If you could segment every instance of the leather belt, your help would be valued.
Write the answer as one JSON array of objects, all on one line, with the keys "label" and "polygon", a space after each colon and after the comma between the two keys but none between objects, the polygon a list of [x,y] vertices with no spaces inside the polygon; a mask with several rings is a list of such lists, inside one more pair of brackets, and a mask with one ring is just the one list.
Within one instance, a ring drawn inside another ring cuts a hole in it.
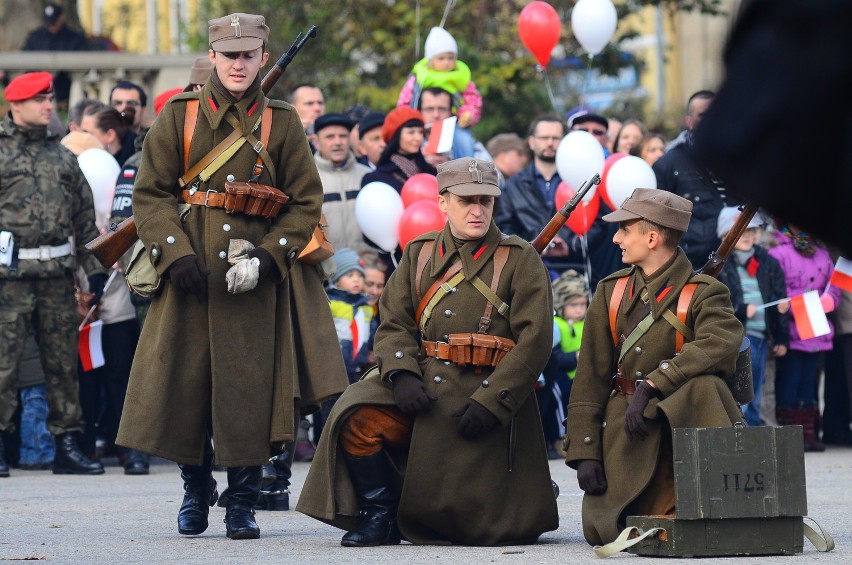
[{"label": "leather belt", "polygon": [[627,379],[617,375],[612,378],[612,387],[614,391],[623,396],[626,395],[634,395],[638,385],[646,379]]},{"label": "leather belt", "polygon": [[515,344],[511,339],[485,334],[473,333],[465,333],[461,334],[450,334],[447,342],[436,342],[423,340],[421,348],[421,356],[429,357],[454,363],[463,366],[471,365],[475,367],[494,367],[514,348]]},{"label": "leather belt", "polygon": [[225,193],[213,190],[203,191],[196,191],[190,194],[190,190],[186,189],[181,192],[182,201],[189,204],[215,208],[224,208],[225,197]]},{"label": "leather belt", "polygon": [[421,355],[434,358],[440,360],[450,360],[450,345],[446,342],[437,342],[427,341],[423,340],[421,348]]},{"label": "leather belt", "polygon": [[53,259],[67,256],[72,254],[72,247],[70,242],[58,246],[42,245],[37,248],[22,248],[18,250],[18,260],[32,260],[47,261]]}]

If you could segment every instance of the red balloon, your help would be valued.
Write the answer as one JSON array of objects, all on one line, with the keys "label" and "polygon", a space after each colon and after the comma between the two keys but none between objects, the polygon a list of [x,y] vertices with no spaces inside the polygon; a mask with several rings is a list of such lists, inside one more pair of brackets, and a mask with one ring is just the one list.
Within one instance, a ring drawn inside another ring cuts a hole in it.
[{"label": "red balloon", "polygon": [[614,153],[606,158],[603,171],[601,176],[602,178],[600,183],[598,186],[598,191],[605,204],[613,211],[618,208],[614,205],[607,192],[606,185],[607,178],[609,171],[614,163],[629,155],[626,153]]},{"label": "red balloon", "polygon": [[[599,211],[600,200],[595,192],[595,196],[588,202],[581,200],[578,205],[571,213],[566,224],[575,234],[581,236],[586,234],[590,229],[596,218]],[[561,209],[576,193],[564,180],[558,186],[555,195],[555,204],[557,209]]]},{"label": "red balloon", "polygon": [[551,58],[551,52],[558,42],[561,31],[561,22],[555,9],[546,2],[536,0],[524,7],[520,14],[518,22],[518,30],[521,41],[532,53],[541,66],[546,66]]},{"label": "red balloon", "polygon": [[419,173],[410,177],[404,184],[401,190],[400,194],[405,208],[417,201],[426,200],[435,202],[438,195],[438,185],[436,176],[426,173]]},{"label": "red balloon", "polygon": [[446,218],[435,201],[420,200],[405,208],[398,224],[399,245],[404,248],[413,239],[428,232],[442,230],[446,222]]}]

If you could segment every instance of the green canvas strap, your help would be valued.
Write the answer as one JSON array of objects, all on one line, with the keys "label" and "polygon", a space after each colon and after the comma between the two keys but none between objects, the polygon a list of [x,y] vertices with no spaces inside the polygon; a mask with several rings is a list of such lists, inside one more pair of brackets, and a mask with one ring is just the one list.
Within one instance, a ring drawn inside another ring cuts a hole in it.
[{"label": "green canvas strap", "polygon": [[459,270],[455,275],[440,285],[427,303],[421,314],[420,321],[420,328],[421,332],[425,330],[426,323],[428,322],[434,309],[441,300],[448,294],[455,291],[455,287],[465,279],[463,271]]},{"label": "green canvas strap", "polygon": [[491,288],[478,277],[474,277],[471,282],[476,289],[495,307],[497,308],[498,313],[505,317],[506,313],[509,309],[509,305],[503,301]]},{"label": "green canvas strap", "polygon": [[620,365],[627,351],[631,350],[633,346],[648,330],[654,322],[653,316],[649,313],[646,317],[641,320],[625,340],[621,347],[618,363]]},{"label": "green canvas strap", "polygon": [[[640,534],[639,528],[632,526],[623,530],[614,541],[602,546],[594,546],[594,553],[597,558],[605,558],[616,554],[636,545],[645,539],[665,530],[662,528],[652,528]],[[629,537],[636,534],[636,537]]]},{"label": "green canvas strap", "polygon": [[685,337],[687,341],[694,341],[694,333],[690,328],[673,313],[669,310],[665,310],[663,313],[663,317],[673,326],[675,330]]},{"label": "green canvas strap", "polygon": [[[835,547],[835,543],[831,535],[826,531],[822,527],[817,521],[810,517],[807,516],[803,517],[803,524],[804,534],[819,552],[827,552],[832,551]],[[812,527],[806,522],[804,520],[811,520],[819,531],[818,531]]]}]

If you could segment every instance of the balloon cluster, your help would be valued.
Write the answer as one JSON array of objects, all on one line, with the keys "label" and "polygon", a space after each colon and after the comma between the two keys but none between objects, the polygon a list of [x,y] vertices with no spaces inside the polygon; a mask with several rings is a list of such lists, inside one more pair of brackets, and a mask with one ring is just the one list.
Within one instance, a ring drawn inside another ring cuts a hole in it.
[{"label": "balloon cluster", "polygon": [[427,232],[441,230],[447,220],[437,204],[438,186],[436,176],[423,173],[414,175],[407,180],[399,193],[388,184],[380,182],[371,182],[363,187],[356,198],[355,209],[356,220],[363,234],[383,250],[392,253],[398,246],[405,247],[411,240]]}]

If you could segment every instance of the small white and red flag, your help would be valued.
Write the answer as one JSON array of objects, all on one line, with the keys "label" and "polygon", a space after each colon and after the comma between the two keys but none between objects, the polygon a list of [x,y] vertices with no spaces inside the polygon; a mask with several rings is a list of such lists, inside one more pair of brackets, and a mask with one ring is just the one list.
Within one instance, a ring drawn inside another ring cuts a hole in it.
[{"label": "small white and red flag", "polygon": [[835,286],[847,292],[852,292],[852,260],[840,257],[835,265],[833,273],[830,279],[830,284]]},{"label": "small white and red flag", "polygon": [[83,369],[87,372],[105,365],[105,361],[102,343],[102,333],[103,323],[100,319],[82,327],[79,332],[78,345],[79,356]]},{"label": "small white and red flag", "polygon": [[423,151],[424,154],[448,153],[452,148],[457,119],[456,115],[451,117],[435,122],[432,125],[428,141]]},{"label": "small white and red flag", "polygon": [[830,332],[830,327],[818,292],[814,290],[790,298],[790,303],[793,316],[800,339],[805,340],[829,334]]}]

